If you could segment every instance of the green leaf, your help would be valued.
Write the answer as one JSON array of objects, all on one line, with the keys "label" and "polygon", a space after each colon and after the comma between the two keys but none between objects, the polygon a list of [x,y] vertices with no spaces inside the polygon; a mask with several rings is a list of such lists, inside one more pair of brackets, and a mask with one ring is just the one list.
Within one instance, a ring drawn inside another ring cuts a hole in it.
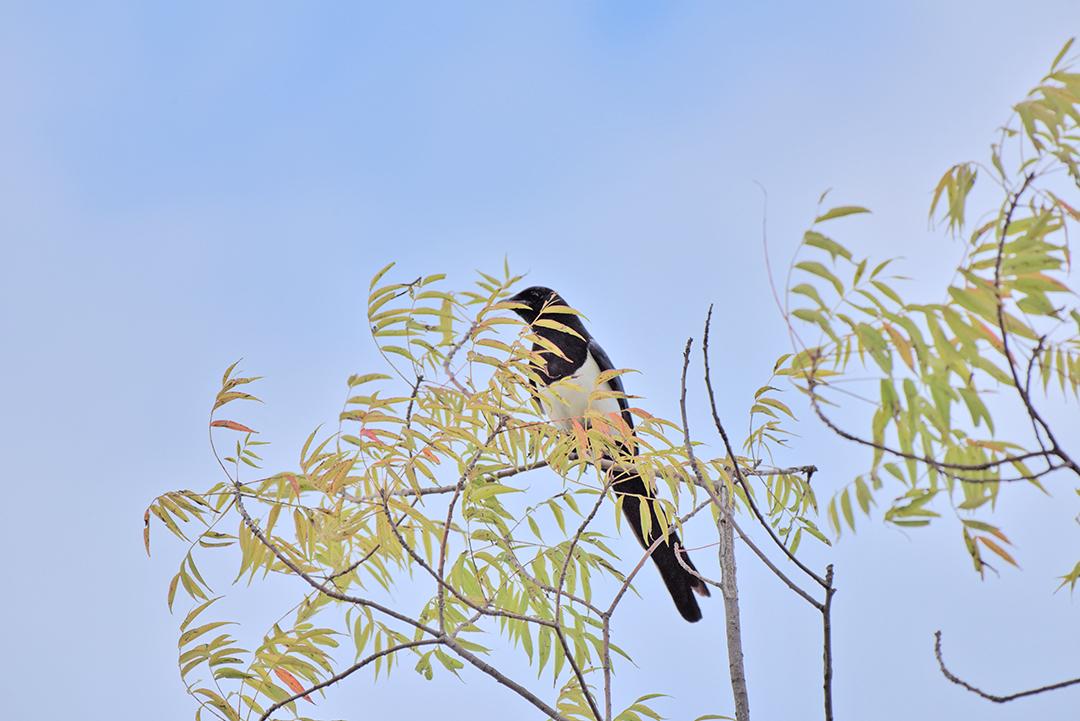
[{"label": "green leaf", "polygon": [[829,253],[833,261],[839,256],[851,261],[852,253],[839,243],[824,235],[816,231],[809,230],[804,233],[804,243],[809,246],[823,250]]},{"label": "green leaf", "polygon": [[838,206],[829,210],[822,215],[817,217],[814,222],[819,223],[833,219],[855,214],[870,213],[869,209],[859,206]]},{"label": "green leaf", "polygon": [[823,278],[832,284],[837,293],[842,295],[844,291],[844,286],[840,279],[821,263],[814,261],[803,261],[795,265],[796,268]]}]

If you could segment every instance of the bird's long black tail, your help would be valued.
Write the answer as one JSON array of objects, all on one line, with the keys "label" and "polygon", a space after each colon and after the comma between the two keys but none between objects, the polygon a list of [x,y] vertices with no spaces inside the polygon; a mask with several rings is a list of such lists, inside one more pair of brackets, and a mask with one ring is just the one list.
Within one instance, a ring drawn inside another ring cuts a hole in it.
[{"label": "bird's long black tail", "polygon": [[[689,622],[700,621],[702,614],[695,595],[710,596],[707,585],[682,567],[676,557],[674,549],[675,544],[681,545],[680,538],[672,527],[668,532],[666,541],[657,546],[651,556],[680,614]],[[651,515],[650,529],[647,538],[644,532],[641,515],[641,503],[653,496],[642,479],[637,474],[628,474],[617,479],[613,485],[615,492],[621,497],[622,511],[642,546],[647,548],[662,535],[662,527],[652,503],[647,504]],[[691,569],[697,570],[684,552],[681,559]]]}]

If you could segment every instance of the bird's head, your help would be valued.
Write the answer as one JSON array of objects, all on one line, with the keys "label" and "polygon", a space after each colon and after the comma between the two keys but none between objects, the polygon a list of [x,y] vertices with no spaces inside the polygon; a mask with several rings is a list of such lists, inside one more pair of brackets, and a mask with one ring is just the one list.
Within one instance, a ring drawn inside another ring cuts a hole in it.
[{"label": "bird's head", "polygon": [[532,286],[525,289],[508,299],[511,302],[521,304],[521,307],[514,308],[514,312],[518,314],[526,323],[533,323],[545,308],[553,306],[567,306],[566,301],[552,289],[541,286]]}]

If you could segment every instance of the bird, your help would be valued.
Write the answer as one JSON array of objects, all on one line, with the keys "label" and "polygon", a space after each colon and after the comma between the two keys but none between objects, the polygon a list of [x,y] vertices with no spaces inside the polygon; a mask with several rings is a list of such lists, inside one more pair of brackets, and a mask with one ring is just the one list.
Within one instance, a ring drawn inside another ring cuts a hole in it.
[{"label": "bird", "polygon": [[[550,288],[532,285],[509,298],[513,309],[537,336],[558,349],[561,355],[552,351],[550,345],[538,342],[533,345],[532,369],[543,388],[530,378],[536,391],[534,398],[538,407],[555,426],[565,431],[571,431],[575,422],[587,426],[589,411],[621,417],[632,434],[633,422],[621,377],[617,375],[600,381],[600,373],[616,369],[608,355],[587,329],[579,316],[573,313],[563,297]],[[682,545],[674,528],[669,528],[666,541],[660,543],[652,552],[651,557],[680,614],[687,622],[697,622],[703,617],[695,595],[710,597],[708,588],[687,556],[683,554],[683,561],[695,574],[689,572],[676,560],[675,545]],[[636,472],[622,472],[613,479],[612,488],[621,501],[622,512],[642,547],[647,549],[664,534],[654,504],[647,503],[652,518],[647,530],[643,527],[640,502],[655,498],[649,486]],[[541,316],[556,323],[537,324]],[[634,456],[637,452],[636,443],[627,449]],[[560,330],[558,323],[573,332]],[[609,391],[611,395],[600,393],[594,391]]]}]

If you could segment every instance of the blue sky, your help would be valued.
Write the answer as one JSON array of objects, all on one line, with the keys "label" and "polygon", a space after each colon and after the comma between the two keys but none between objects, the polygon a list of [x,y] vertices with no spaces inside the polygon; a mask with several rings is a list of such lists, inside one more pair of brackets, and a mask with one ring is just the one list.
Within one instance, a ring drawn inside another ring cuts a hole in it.
[{"label": "blue sky", "polygon": [[[711,302],[731,344],[716,348],[724,415],[738,420],[787,341],[769,296],[760,245],[761,183],[769,190],[769,239],[781,258],[792,248],[826,187],[837,201],[868,205],[875,214],[847,224],[843,239],[864,254],[906,256],[908,273],[941,283],[961,248],[925,224],[930,190],[948,164],[984,154],[995,130],[1080,23],[1075,1],[1012,3],[393,3],[374,4],[198,3],[5,4],[0,11],[0,194],[0,330],[7,341],[0,356],[1,436],[8,475],[8,515],[0,536],[10,556],[4,598],[6,707],[10,718],[187,719],[193,714],[175,670],[175,625],[163,602],[179,549],[159,533],[152,562],[141,550],[141,512],[157,493],[215,479],[205,440],[205,413],[222,369],[237,357],[262,376],[267,405],[250,418],[273,443],[268,460],[285,467],[311,428],[336,416],[347,375],[377,365],[362,319],[367,280],[386,261],[397,260],[403,277],[441,271],[463,285],[476,269],[499,269],[505,256],[534,282],[555,286],[585,312],[616,364],[642,369],[631,387],[664,415],[675,416],[681,348]],[[1076,601],[1052,588],[1075,547],[1075,500],[1062,488],[1051,499],[1021,490],[1006,492],[999,520],[1011,530],[1024,569],[979,582],[949,524],[905,536],[871,522],[835,547],[838,718],[1054,719],[1076,709],[1076,691],[998,707],[979,701],[942,681],[932,661],[931,632],[944,628],[950,660],[987,688],[1006,691],[1076,674]],[[814,719],[820,703],[816,620],[745,557],[742,594],[753,709],[757,718]],[[661,709],[674,720],[729,710],[718,600],[696,628],[653,617],[644,601],[628,610],[638,653],[665,663],[626,671],[626,682],[673,694]],[[407,670],[385,686],[354,678],[320,706],[327,715],[426,717],[498,719],[527,709],[479,675],[426,683]],[[787,461],[819,464],[822,498],[860,467],[860,455],[805,423]],[[289,587],[242,593],[258,619],[282,609]]]}]

